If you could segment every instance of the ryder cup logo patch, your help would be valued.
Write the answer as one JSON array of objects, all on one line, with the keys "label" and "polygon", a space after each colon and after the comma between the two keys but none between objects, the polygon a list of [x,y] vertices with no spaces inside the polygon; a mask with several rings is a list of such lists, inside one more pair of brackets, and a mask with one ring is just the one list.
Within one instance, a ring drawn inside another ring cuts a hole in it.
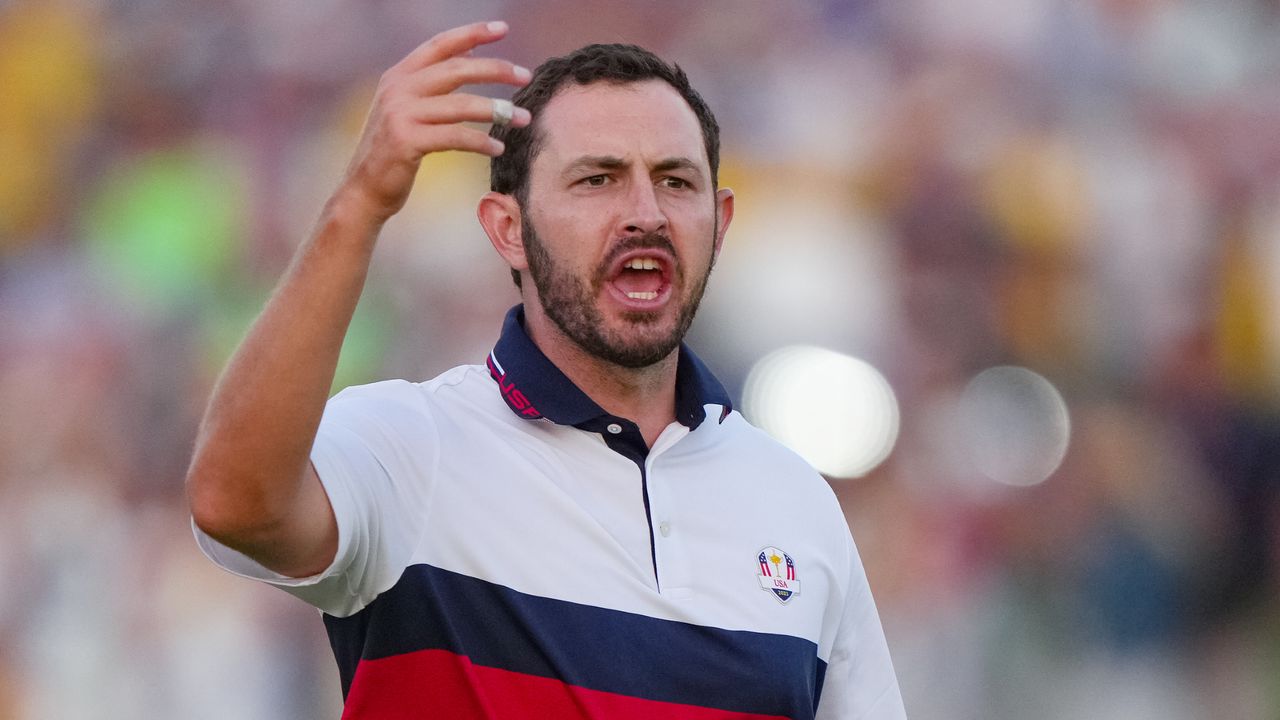
[{"label": "ryder cup logo patch", "polygon": [[759,578],[761,588],[770,591],[784,604],[800,593],[800,583],[797,576],[795,563],[791,556],[778,548],[770,546],[759,551],[758,560],[760,573]]}]

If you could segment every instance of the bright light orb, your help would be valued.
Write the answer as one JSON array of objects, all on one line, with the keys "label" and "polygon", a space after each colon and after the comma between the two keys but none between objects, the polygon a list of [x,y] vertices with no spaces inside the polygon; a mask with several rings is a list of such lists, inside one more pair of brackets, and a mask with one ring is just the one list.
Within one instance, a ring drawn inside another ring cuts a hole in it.
[{"label": "bright light orb", "polygon": [[881,373],[864,361],[826,349],[809,346],[792,346],[775,351],[758,361],[749,373],[744,391],[744,410],[753,423],[803,457],[824,475],[841,478],[861,477],[876,467],[891,453],[899,431],[899,408],[892,389]]},{"label": "bright light orb", "polygon": [[1028,486],[1043,482],[1058,468],[1066,454],[1070,435],[1070,422],[1067,405],[1056,388],[1045,378],[1025,368],[1010,366],[1000,366],[984,370],[972,379],[961,395],[959,406],[962,441],[977,471],[988,478],[1007,485]]}]

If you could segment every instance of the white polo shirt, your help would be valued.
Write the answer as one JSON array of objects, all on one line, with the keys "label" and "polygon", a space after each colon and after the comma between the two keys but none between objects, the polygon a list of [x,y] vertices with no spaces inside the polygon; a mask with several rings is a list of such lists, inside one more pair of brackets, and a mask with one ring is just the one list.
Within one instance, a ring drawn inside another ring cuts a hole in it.
[{"label": "white polo shirt", "polygon": [[648,449],[635,423],[605,413],[548,361],[523,331],[523,308],[515,307],[486,366],[459,366],[426,383],[390,381],[346,389],[329,401],[311,456],[338,519],[339,547],[331,567],[311,578],[284,578],[196,531],[204,553],[229,571],[275,584],[323,611],[346,697],[344,718],[746,718],[905,718],[900,694],[865,574],[840,507],[821,475],[734,412],[722,387],[688,348],[681,347],[677,381],[677,418]]}]

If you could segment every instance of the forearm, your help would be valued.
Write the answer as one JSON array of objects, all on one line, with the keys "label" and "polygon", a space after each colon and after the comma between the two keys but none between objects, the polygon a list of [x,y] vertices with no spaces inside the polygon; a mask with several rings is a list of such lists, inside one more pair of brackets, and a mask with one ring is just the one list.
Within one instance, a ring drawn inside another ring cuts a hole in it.
[{"label": "forearm", "polygon": [[[499,59],[469,57],[473,48],[505,36],[505,23],[477,23],[445,31],[422,44],[383,75],[359,141],[338,192],[325,207],[313,233],[300,248],[277,289],[217,383],[201,426],[186,484],[195,522],[211,537],[284,574],[307,574],[323,569],[337,547],[337,522],[322,484],[309,465],[309,455],[328,396],[342,343],[362,290],[378,231],[406,202],[425,154],[459,149],[491,156],[502,153],[502,144],[466,122],[487,122],[495,116],[492,99],[455,92],[463,84],[503,82],[521,86],[530,79],[528,71]],[[510,124],[526,127],[532,119],[526,109],[514,108]]]},{"label": "forearm", "polygon": [[330,389],[343,340],[362,291],[380,221],[341,192],[326,205],[310,237],[300,246],[283,278],[216,385],[202,423],[188,477],[188,491],[196,522],[213,536],[236,546],[284,521],[306,482],[309,454]]}]

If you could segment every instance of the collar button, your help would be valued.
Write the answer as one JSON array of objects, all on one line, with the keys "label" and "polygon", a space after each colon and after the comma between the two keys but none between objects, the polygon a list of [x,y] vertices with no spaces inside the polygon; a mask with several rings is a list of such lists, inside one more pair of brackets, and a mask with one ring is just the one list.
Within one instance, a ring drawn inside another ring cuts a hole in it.
[{"label": "collar button", "polygon": [[621,433],[623,428],[620,424],[616,423],[611,423],[605,428],[609,433],[616,435]]}]

